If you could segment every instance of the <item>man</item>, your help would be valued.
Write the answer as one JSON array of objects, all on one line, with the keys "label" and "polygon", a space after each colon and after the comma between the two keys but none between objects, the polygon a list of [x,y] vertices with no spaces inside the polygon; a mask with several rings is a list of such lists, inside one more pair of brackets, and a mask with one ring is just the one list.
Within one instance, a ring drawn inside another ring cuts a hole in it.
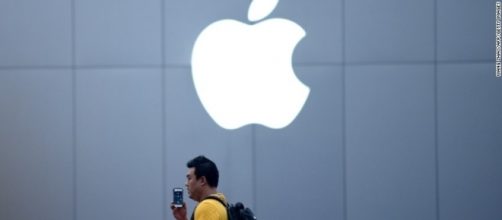
[{"label": "man", "polygon": [[[228,220],[226,208],[218,201],[214,199],[204,199],[209,196],[214,196],[220,198],[225,204],[226,202],[225,196],[217,190],[219,175],[218,170],[214,162],[203,156],[198,156],[188,162],[187,165],[188,171],[186,177],[187,179],[185,184],[189,197],[193,200],[199,203],[193,212],[191,219],[194,220]],[[182,207],[174,207],[173,203],[171,207],[173,215],[176,220],[188,220],[186,203],[184,203]]]}]

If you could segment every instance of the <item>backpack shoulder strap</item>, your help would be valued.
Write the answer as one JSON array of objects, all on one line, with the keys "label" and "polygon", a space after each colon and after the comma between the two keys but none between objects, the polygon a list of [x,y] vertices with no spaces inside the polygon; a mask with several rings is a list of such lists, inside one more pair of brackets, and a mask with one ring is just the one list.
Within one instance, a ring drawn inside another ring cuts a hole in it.
[{"label": "backpack shoulder strap", "polygon": [[[217,201],[224,207],[225,207],[227,215],[227,220],[230,220],[230,214],[228,209],[228,205],[222,200],[218,197],[216,196],[210,195],[206,197],[205,197],[201,202],[204,200],[208,199],[212,199]],[[194,208],[193,214],[192,212],[191,220],[195,220],[194,218],[195,210]]]},{"label": "backpack shoulder strap", "polygon": [[227,208],[227,205],[223,200],[216,196],[210,195],[208,196],[202,200],[211,199],[216,200],[226,208]]}]

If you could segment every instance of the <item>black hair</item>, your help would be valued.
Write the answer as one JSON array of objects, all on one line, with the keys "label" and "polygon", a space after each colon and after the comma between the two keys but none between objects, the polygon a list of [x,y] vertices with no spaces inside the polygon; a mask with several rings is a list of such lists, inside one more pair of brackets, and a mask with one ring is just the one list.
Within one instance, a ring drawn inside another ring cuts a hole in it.
[{"label": "black hair", "polygon": [[213,187],[217,187],[218,186],[219,174],[216,164],[214,162],[202,155],[198,156],[187,162],[187,167],[190,168],[194,168],[194,173],[197,179],[198,179],[203,176],[205,177],[207,182],[209,186]]}]

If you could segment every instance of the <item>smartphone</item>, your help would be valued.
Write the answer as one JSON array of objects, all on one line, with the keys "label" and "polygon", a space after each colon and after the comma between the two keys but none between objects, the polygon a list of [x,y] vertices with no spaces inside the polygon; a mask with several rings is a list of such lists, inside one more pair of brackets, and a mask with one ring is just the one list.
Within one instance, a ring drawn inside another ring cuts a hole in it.
[{"label": "smartphone", "polygon": [[174,207],[183,207],[183,188],[177,187],[175,188],[173,188],[173,203]]}]

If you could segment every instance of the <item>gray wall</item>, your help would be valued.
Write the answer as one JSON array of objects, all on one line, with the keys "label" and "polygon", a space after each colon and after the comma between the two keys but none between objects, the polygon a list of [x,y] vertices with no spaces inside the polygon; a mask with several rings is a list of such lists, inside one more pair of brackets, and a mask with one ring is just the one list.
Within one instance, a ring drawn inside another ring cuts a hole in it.
[{"label": "gray wall", "polygon": [[231,131],[218,127],[206,113],[197,97],[191,80],[190,59],[192,44],[200,31],[214,20],[229,18],[245,21],[249,2],[245,0],[0,0],[0,220],[26,220],[173,219],[168,208],[172,187],[184,185],[187,160],[201,153],[213,158],[221,169],[221,190],[233,201],[243,201],[252,207],[261,220],[291,219],[376,220],[502,220],[502,101],[502,78],[495,78],[495,0],[477,0],[318,0],[314,1],[282,0],[271,16],[289,18],[302,26],[308,33],[294,52],[294,68],[299,78],[311,87],[311,94],[302,112],[291,125],[280,131],[254,125]]}]

